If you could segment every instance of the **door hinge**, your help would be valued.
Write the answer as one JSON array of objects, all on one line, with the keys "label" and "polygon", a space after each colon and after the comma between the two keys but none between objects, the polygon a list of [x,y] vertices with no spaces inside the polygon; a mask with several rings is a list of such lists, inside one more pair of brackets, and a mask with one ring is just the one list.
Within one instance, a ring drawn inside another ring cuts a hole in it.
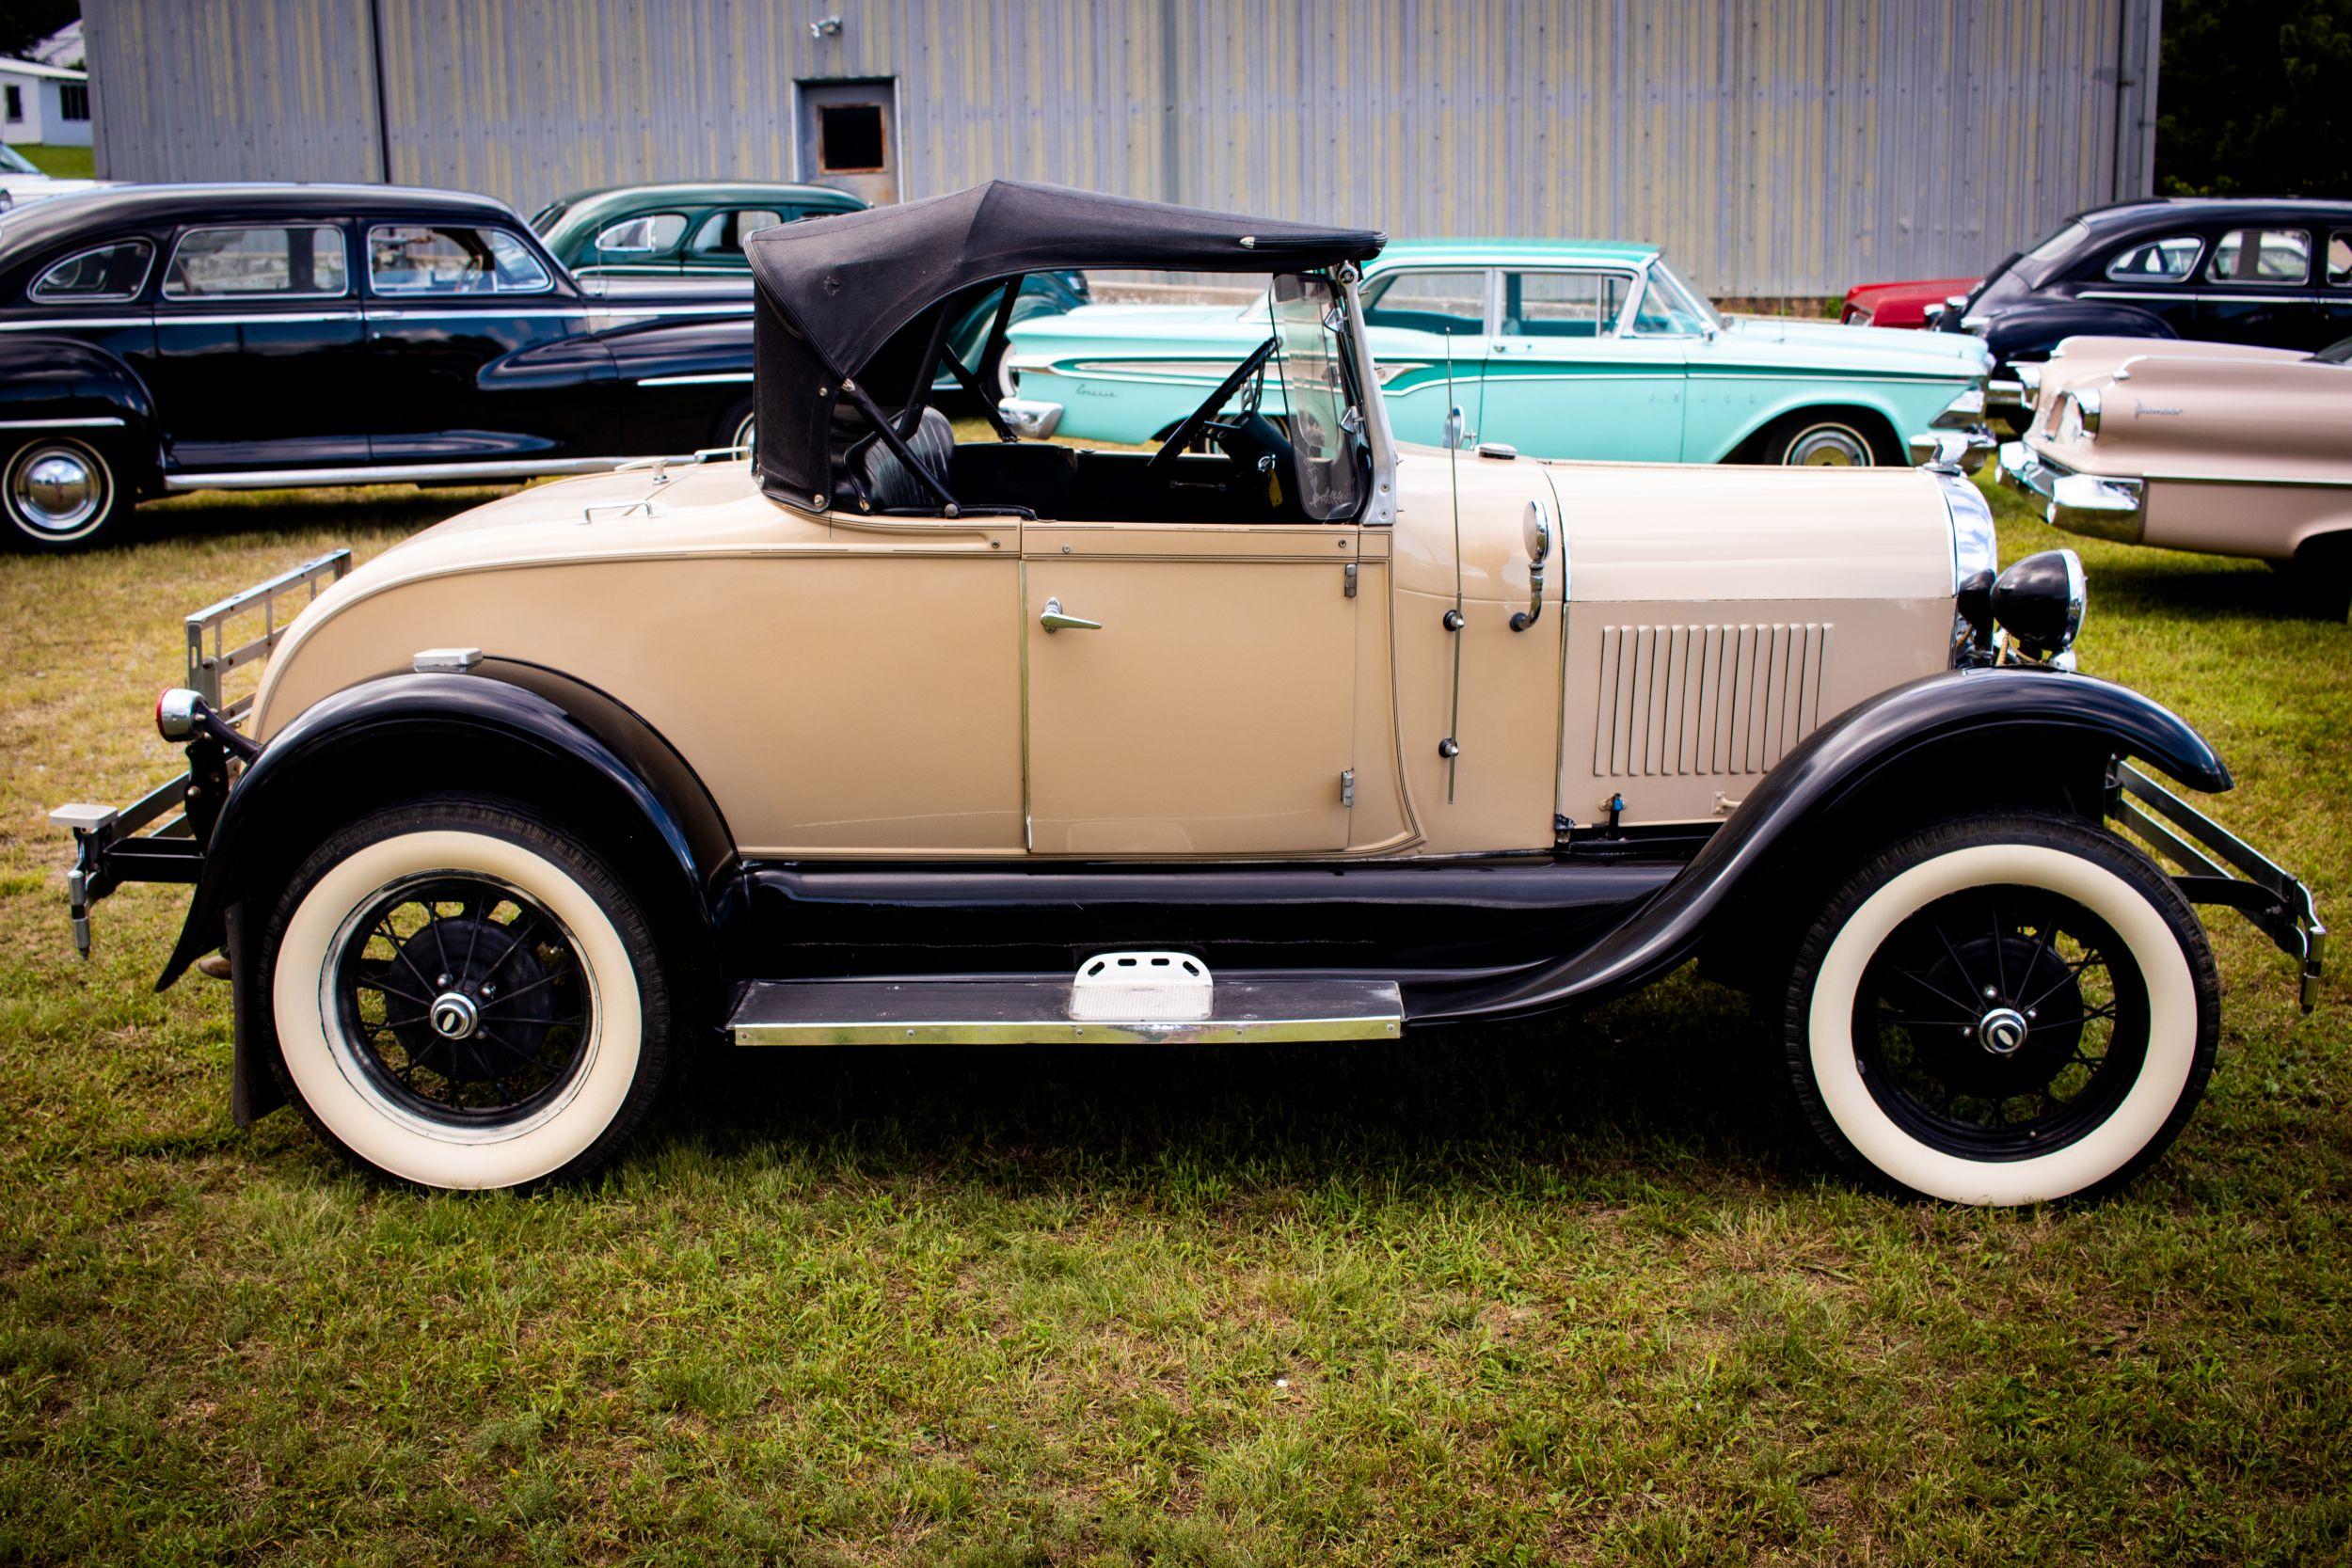
[{"label": "door hinge", "polygon": [[1358,597],[1359,573],[1359,565],[1353,562],[1344,565],[1343,572],[1344,596],[1350,598]]},{"label": "door hinge", "polygon": [[1341,802],[1343,807],[1353,808],[1355,790],[1355,775],[1352,768],[1343,770],[1341,777]]}]

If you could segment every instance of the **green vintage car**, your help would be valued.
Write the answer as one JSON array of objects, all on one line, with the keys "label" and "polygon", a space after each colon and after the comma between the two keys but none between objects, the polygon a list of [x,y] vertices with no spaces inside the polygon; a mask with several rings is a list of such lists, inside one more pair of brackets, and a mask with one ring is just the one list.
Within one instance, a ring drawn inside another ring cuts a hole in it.
[{"label": "green vintage car", "polygon": [[[1865,466],[1906,463],[1942,429],[1972,433],[1972,467],[1992,446],[1979,425],[1989,356],[1970,340],[1945,334],[1899,334],[1790,318],[1724,319],[1648,245],[1528,240],[1396,242],[1366,266],[1361,295],[1392,427],[1401,438],[1426,443],[1499,443],[1543,457]],[[1009,332],[1008,413],[1027,432],[1136,444],[1164,438],[1248,349],[1270,335],[1267,303],[1262,298],[1244,306],[1092,306],[1022,322]],[[1265,412],[1279,414],[1279,388],[1267,385]]]},{"label": "green vintage car", "polygon": [[711,182],[632,185],[577,193],[547,205],[532,217],[532,226],[551,252],[577,277],[707,277],[739,279],[748,292],[749,271],[742,241],[756,230],[805,218],[863,210],[869,204],[850,192],[817,185],[748,182]]}]

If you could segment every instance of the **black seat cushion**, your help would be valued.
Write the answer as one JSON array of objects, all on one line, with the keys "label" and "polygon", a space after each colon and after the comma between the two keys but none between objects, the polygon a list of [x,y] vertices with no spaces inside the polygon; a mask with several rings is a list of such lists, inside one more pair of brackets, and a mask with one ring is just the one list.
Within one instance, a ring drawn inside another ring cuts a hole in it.
[{"label": "black seat cushion", "polygon": [[[884,511],[906,508],[934,509],[939,505],[937,495],[918,475],[910,471],[886,443],[875,438],[863,455],[863,477],[873,507]],[[907,439],[908,447],[922,468],[944,484],[948,474],[956,445],[950,421],[936,408],[925,407],[915,431]]]}]

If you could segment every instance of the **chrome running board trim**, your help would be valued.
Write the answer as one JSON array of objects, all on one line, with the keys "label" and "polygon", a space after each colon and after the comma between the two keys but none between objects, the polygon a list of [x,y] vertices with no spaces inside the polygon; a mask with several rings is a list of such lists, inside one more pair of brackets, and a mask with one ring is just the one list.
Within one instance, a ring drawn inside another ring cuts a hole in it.
[{"label": "chrome running board trim", "polygon": [[402,464],[314,468],[169,473],[163,478],[166,490],[287,488],[465,480],[491,481],[605,472],[630,459],[614,456],[460,463]]},{"label": "chrome running board trim", "polygon": [[739,986],[728,1027],[737,1046],[1262,1043],[1398,1038],[1404,1015],[1399,989],[1393,981],[1305,978],[1216,981],[1210,1017],[1184,1021],[1073,1020],[1070,1015],[1072,984],[1067,978],[960,978],[956,979],[757,981]]}]

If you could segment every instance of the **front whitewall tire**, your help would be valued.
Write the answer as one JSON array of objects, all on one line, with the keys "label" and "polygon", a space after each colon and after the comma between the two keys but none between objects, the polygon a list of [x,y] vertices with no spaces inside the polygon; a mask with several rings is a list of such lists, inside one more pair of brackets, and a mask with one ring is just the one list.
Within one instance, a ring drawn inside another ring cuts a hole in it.
[{"label": "front whitewall tire", "polygon": [[[2152,865],[2113,837],[2076,824],[2026,820],[2044,832],[1971,844],[1966,824],[1955,825],[1883,856],[1872,870],[1893,871],[1866,891],[1851,883],[1810,935],[1792,981],[1790,1058],[1800,1095],[1832,1148],[1913,1193],[1960,1204],[2010,1206],[2061,1199],[2124,1180],[2168,1144],[2203,1090],[2216,1032],[2212,961],[2194,916]],[[2134,1032],[2138,1061],[2127,1088],[2097,1122],[2043,1154],[1979,1159],[1934,1146],[1892,1113],[1868,1083],[1855,1024],[1866,975],[1874,958],[1905,922],[1951,895],[1987,889],[2032,889],[2073,901],[2114,932],[2144,994],[2144,1029]],[[2005,825],[1997,819],[1981,824],[1989,839]],[[2076,841],[2095,835],[2096,858]]]},{"label": "front whitewall tire", "polygon": [[[597,878],[500,830],[496,813],[463,804],[445,811],[409,810],[396,816],[421,819],[405,832],[400,826],[329,859],[282,917],[270,964],[268,993],[287,1084],[316,1126],[352,1155],[385,1173],[426,1187],[473,1190],[523,1186],[581,1164],[623,1120],[634,1125],[660,1077],[662,1053],[647,1063],[648,1001],[633,950],[647,951],[641,926],[617,887],[595,888]],[[339,965],[356,922],[389,891],[423,877],[467,876],[503,885],[535,902],[563,928],[591,1000],[585,1038],[568,1076],[543,1101],[506,1121],[453,1122],[421,1115],[364,1067],[337,999]]]}]

